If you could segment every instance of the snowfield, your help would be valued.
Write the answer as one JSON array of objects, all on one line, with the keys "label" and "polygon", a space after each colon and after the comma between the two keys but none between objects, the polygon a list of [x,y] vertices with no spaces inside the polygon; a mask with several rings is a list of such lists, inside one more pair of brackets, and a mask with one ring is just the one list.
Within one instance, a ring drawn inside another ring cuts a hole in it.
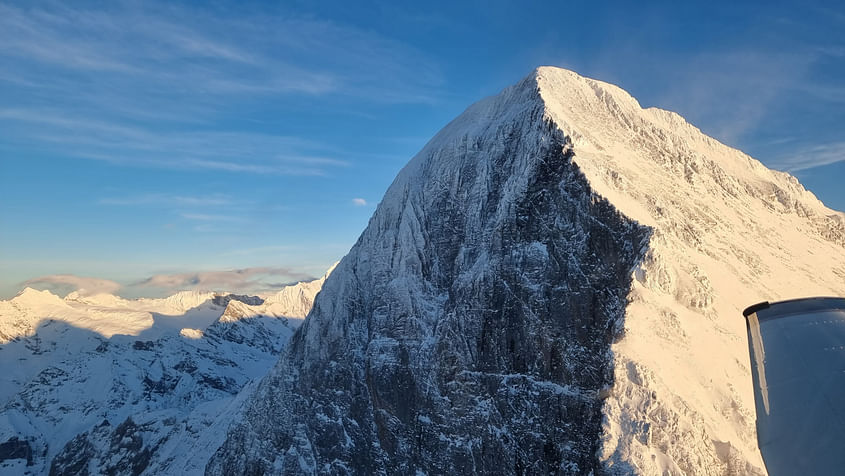
[{"label": "snowfield", "polygon": [[576,162],[596,194],[609,200],[621,213],[652,229],[648,250],[635,270],[622,336],[613,346],[615,383],[604,407],[603,459],[608,468],[634,469],[645,474],[750,474],[765,471],[756,444],[754,405],[743,309],[758,302],[812,296],[845,295],[845,215],[826,207],[792,176],[766,168],[760,162],[705,135],[674,113],[654,108],[642,109],[636,100],[618,87],[555,68],[539,68],[536,80],[550,118],[573,140]]},{"label": "snowfield", "polygon": [[0,474],[107,474],[201,474],[211,453],[219,446],[232,419],[237,417],[241,403],[274,362],[290,335],[299,326],[326,277],[287,287],[265,298],[201,292],[182,292],[166,298],[129,300],[111,295],[82,296],[73,292],[63,299],[48,292],[28,288],[9,301],[0,301],[0,358],[4,371],[0,377],[0,440]]}]

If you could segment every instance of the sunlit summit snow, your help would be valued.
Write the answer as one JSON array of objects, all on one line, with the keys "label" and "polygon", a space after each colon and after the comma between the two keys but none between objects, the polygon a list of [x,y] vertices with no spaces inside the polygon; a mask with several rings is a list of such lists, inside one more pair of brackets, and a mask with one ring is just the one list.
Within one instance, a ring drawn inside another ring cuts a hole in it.
[{"label": "sunlit summit snow", "polygon": [[642,109],[635,99],[617,87],[555,68],[539,68],[536,81],[550,118],[573,140],[575,160],[597,194],[608,199],[622,213],[653,229],[647,252],[635,270],[624,326],[624,336],[614,346],[615,384],[605,405],[606,423],[603,456],[610,465],[629,463],[648,474],[669,470],[697,474],[724,471],[753,472],[762,468],[756,445],[745,323],[740,311],[757,302],[807,296],[845,294],[845,215],[827,208],[788,174],[767,169],[760,162],[707,136],[675,113],[654,108]]}]

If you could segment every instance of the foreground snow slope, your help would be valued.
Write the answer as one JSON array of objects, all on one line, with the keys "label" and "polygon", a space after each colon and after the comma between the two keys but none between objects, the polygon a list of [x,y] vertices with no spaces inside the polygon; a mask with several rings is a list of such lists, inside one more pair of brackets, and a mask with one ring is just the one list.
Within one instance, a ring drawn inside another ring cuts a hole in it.
[{"label": "foreground snow slope", "polygon": [[436,135],[396,178],[358,242],[328,279],[309,316],[273,370],[250,398],[243,415],[207,467],[207,474],[300,473],[533,473],[750,474],[764,472],[755,442],[753,407],[742,308],[761,300],[821,294],[845,294],[845,235],[843,215],[826,208],[791,176],[769,170],[755,160],[708,137],[672,112],[643,108],[620,88],[556,68],[540,68],[519,84],[475,104]]},{"label": "foreground snow slope", "polygon": [[250,382],[266,374],[290,335],[303,319],[326,277],[283,288],[276,296],[290,296],[296,299],[267,299],[229,294],[184,292],[162,299],[127,300],[111,295],[81,296],[75,292],[62,299],[46,291],[27,289],[10,301],[0,301],[0,360],[3,370],[0,383],[0,473],[5,474],[165,474],[200,474],[212,452],[221,444],[227,426],[239,414],[241,403],[255,386]]}]

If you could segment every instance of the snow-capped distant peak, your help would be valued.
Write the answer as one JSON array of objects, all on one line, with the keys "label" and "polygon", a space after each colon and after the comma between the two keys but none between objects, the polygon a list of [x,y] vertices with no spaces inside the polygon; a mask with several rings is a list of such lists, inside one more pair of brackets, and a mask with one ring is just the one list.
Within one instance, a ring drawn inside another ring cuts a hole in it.
[{"label": "snow-capped distant peak", "polygon": [[60,298],[48,290],[37,290],[30,287],[27,287],[10,300],[17,304],[29,307],[35,307],[45,305],[57,305],[61,304],[61,298]]},{"label": "snow-capped distant peak", "polygon": [[264,302],[263,299],[232,294],[191,290],[178,292],[168,297],[128,299],[109,294],[84,295],[79,292],[71,292],[63,299],[46,290],[42,291],[27,287],[9,301],[0,301],[0,341],[31,335],[46,320],[62,321],[74,327],[93,331],[107,338],[117,334],[136,335],[143,333],[148,337],[179,333],[182,328],[195,328],[201,331],[222,317],[225,309],[231,308],[225,318],[230,320],[246,317],[265,316],[299,318],[305,317],[328,274],[319,279],[300,283],[283,288]]},{"label": "snow-capped distant peak", "polygon": [[74,291],[65,296],[64,300],[67,302],[75,302],[82,303],[94,306],[107,307],[126,307],[131,306],[131,303],[124,298],[110,294],[103,293],[92,295],[81,295],[78,291]]}]

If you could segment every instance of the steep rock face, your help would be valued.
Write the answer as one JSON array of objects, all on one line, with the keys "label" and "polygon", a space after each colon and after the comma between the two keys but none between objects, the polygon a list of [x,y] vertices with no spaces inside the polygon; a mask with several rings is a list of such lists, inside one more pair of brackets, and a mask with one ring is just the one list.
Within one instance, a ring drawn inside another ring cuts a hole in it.
[{"label": "steep rock face", "polygon": [[612,382],[611,342],[621,327],[632,274],[648,241],[649,230],[620,215],[608,202],[595,194],[575,163],[571,142],[549,119],[534,75],[496,97],[479,102],[439,133],[397,177],[358,242],[329,278],[312,311],[278,363],[251,399],[241,424],[235,426],[206,469],[209,474],[341,473],[440,474],[491,473],[524,474],[589,472],[598,469],[603,398]]},{"label": "steep rock face", "polygon": [[360,239],[329,280],[312,313],[249,404],[243,418],[206,468],[208,474],[347,473],[580,473],[592,470],[613,474],[764,474],[756,441],[743,308],[756,302],[814,295],[845,295],[845,215],[827,208],[790,175],[768,169],[759,162],[708,137],[673,112],[643,108],[621,88],[556,68],[540,68],[523,82],[474,105],[439,133],[397,177]]}]

